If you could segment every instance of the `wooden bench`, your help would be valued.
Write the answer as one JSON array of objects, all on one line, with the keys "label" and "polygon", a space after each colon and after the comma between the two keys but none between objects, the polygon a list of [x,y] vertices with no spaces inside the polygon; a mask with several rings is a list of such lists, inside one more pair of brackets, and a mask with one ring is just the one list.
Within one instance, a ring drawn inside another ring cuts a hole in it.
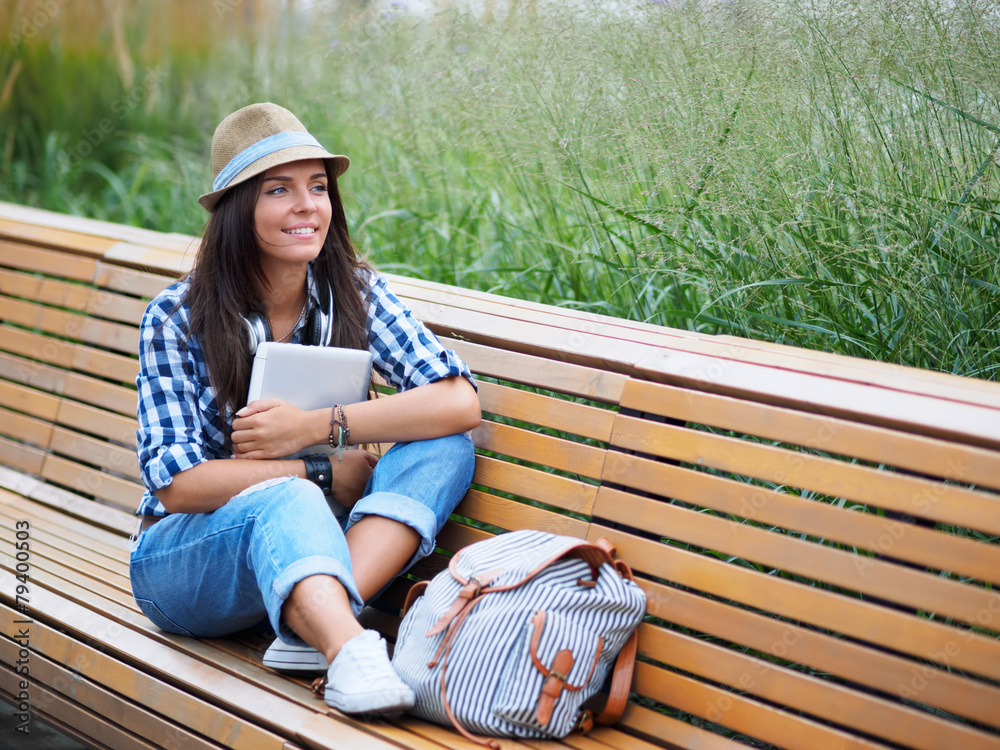
[{"label": "wooden bench", "polygon": [[[1000,748],[1000,563],[1000,385],[723,336],[713,337],[607,318],[397,277],[394,290],[470,364],[479,382],[485,421],[475,434],[478,453],[474,485],[439,539],[439,552],[418,565],[416,576],[433,575],[455,549],[500,530],[533,528],[613,541],[649,596],[632,696],[621,723],[561,743],[582,750],[634,747],[732,748],[749,744],[787,748]],[[0,203],[0,696],[94,746],[120,748],[463,748],[472,746],[451,730],[414,719],[366,723],[329,711],[305,684],[260,667],[265,635],[199,641],[162,633],[141,615],[130,597],[126,544],[141,491],[134,449],[137,323],[147,300],[189,266],[193,240]],[[398,581],[365,617],[391,638],[407,582]],[[505,748],[549,748],[560,743],[506,741]],[[28,689],[21,688],[17,665],[29,667]]]}]

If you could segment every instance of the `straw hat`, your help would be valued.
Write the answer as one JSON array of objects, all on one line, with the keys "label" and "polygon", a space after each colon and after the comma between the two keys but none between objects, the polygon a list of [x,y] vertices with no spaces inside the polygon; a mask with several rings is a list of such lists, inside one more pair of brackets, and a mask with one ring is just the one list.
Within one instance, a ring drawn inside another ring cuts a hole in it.
[{"label": "straw hat", "polygon": [[326,159],[331,178],[337,178],[346,171],[350,163],[348,157],[327,152],[290,111],[273,103],[258,103],[241,108],[224,119],[215,130],[212,142],[213,191],[203,195],[197,200],[201,206],[211,212],[224,193],[231,188],[275,166],[298,160],[315,159]]}]

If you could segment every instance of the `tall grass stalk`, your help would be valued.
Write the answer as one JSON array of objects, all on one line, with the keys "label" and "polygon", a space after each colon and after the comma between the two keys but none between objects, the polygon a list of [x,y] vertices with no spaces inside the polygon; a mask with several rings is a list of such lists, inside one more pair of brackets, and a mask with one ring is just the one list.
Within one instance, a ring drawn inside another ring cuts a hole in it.
[{"label": "tall grass stalk", "polygon": [[[996,380],[1000,361],[1000,164],[1000,21],[994,2],[971,0],[952,4],[929,0],[846,2],[623,3],[567,9],[551,2],[492,4],[490,14],[417,15],[347,3],[330,10],[248,2],[237,35],[210,4],[175,3],[183,20],[152,0],[132,0],[123,18],[91,17],[88,45],[72,36],[83,22],[59,15],[34,39],[3,47],[0,63],[0,198],[172,231],[196,233],[204,219],[193,200],[210,182],[208,145],[213,125],[232,109],[255,100],[275,100],[295,110],[328,147],[350,155],[354,164],[343,180],[355,237],[381,267],[470,287],[666,325],[747,336]],[[193,21],[209,31],[198,40],[176,33]],[[94,144],[93,129],[111,119],[114,131]]]}]

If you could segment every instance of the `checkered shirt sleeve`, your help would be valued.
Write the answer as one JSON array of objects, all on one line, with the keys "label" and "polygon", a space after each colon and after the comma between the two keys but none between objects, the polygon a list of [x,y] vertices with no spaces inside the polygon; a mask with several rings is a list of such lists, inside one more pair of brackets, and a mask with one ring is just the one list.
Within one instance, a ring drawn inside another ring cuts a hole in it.
[{"label": "checkered shirt sleeve", "polygon": [[171,483],[173,475],[203,462],[223,455],[225,441],[222,422],[208,378],[207,368],[197,339],[188,339],[188,308],[181,303],[187,284],[180,282],[169,287],[149,304],[142,320],[140,331],[137,417],[138,415],[137,448],[142,480],[148,490],[138,510],[142,514],[163,515],[166,511],[153,494]]},{"label": "checkered shirt sleeve", "polygon": [[373,357],[373,365],[377,372],[400,391],[405,390],[453,376],[465,377],[475,388],[475,383],[467,366],[453,351],[444,348],[442,344],[389,289],[383,277],[373,273],[370,283],[369,304],[369,347]]}]

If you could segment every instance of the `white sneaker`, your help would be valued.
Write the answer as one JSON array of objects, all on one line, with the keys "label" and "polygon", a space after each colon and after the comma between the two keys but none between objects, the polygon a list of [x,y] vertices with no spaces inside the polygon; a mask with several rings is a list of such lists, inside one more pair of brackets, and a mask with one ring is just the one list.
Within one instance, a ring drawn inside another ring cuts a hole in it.
[{"label": "white sneaker", "polygon": [[276,637],[265,653],[262,660],[263,665],[282,672],[298,674],[312,674],[324,672],[330,667],[326,659],[317,649],[307,646],[298,646],[288,644]]},{"label": "white sneaker", "polygon": [[358,714],[399,714],[413,707],[415,700],[414,692],[398,677],[390,662],[385,642],[376,631],[366,630],[361,634],[351,639],[343,646],[328,670],[324,698],[328,705],[345,713]]}]

